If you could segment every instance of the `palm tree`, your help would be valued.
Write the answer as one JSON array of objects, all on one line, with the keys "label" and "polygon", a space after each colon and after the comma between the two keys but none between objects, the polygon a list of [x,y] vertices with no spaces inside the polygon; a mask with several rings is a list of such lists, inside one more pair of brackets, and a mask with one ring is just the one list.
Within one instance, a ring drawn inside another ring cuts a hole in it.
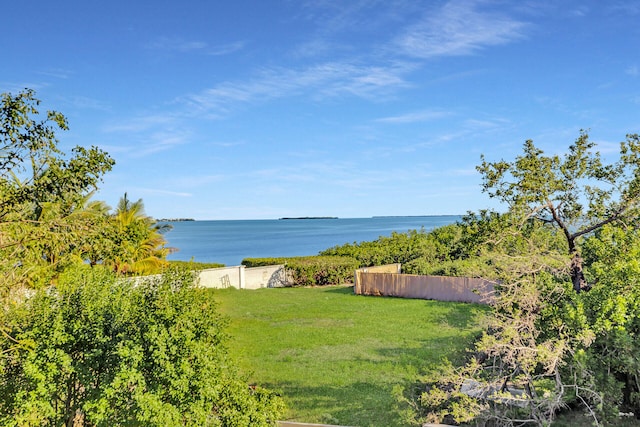
[{"label": "palm tree", "polygon": [[112,217],[116,232],[116,237],[119,244],[115,252],[113,259],[109,260],[115,271],[124,274],[148,274],[157,272],[167,265],[166,256],[176,250],[166,247],[166,240],[162,234],[172,228],[167,224],[158,224],[144,213],[144,206],[141,198],[134,202],[128,199],[126,192],[120,200]]}]

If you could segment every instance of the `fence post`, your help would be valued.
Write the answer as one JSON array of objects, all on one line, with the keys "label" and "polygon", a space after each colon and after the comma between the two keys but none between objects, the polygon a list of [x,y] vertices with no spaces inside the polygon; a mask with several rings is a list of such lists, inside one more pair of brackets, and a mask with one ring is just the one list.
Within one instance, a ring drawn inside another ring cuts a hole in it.
[{"label": "fence post", "polygon": [[239,289],[244,289],[245,287],[245,266],[243,265],[241,265],[237,268],[239,268]]}]

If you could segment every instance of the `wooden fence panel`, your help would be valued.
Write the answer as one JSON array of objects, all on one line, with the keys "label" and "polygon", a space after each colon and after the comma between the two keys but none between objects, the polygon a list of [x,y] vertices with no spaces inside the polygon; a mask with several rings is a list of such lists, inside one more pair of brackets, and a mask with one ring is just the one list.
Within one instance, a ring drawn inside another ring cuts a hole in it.
[{"label": "wooden fence panel", "polygon": [[488,304],[492,302],[493,290],[493,282],[484,279],[474,278],[434,276],[426,276],[386,273],[373,273],[358,270],[356,274],[356,282],[354,288],[355,294],[388,296],[458,302],[484,303]]}]

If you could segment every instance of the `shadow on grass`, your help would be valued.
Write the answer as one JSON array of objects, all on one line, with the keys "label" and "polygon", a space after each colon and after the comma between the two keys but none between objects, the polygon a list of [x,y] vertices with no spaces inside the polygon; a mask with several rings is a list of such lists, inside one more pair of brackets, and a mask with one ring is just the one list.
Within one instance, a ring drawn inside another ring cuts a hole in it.
[{"label": "shadow on grass", "polygon": [[325,291],[328,293],[337,294],[351,295],[355,295],[354,292],[354,286],[352,285],[350,286],[333,286],[327,287]]},{"label": "shadow on grass", "polygon": [[469,348],[472,347],[474,341],[480,334],[470,334],[466,337],[444,337],[420,340],[418,345],[412,348],[401,347],[391,348],[381,348],[376,351],[383,361],[391,361],[395,364],[406,366],[411,366],[420,376],[430,371],[438,370],[444,360],[442,355],[446,355],[446,359],[454,363],[463,363],[470,354]]},{"label": "shadow on grass", "polygon": [[477,326],[479,317],[483,315],[487,314],[491,311],[491,307],[483,304],[471,303],[416,299],[386,296],[357,295],[353,294],[353,287],[338,289],[329,292],[349,294],[362,298],[378,299],[386,299],[391,301],[398,300],[403,300],[422,301],[428,307],[433,308],[443,313],[440,316],[434,319],[440,323],[445,324],[451,327],[461,329],[466,329]]},{"label": "shadow on grass", "polygon": [[[460,337],[442,337],[422,340],[412,344],[412,348],[396,347],[377,348],[348,361],[340,360],[327,364],[327,375],[323,377],[323,384],[310,385],[304,381],[288,381],[262,385],[280,392],[284,397],[289,407],[288,420],[309,423],[321,423],[362,427],[373,426],[383,426],[396,427],[413,425],[407,421],[414,417],[409,402],[415,399],[416,387],[419,379],[424,373],[438,371],[441,362],[440,355],[445,354],[455,361],[464,359],[464,340]],[[295,359],[287,363],[297,363]]]},{"label": "shadow on grass", "polygon": [[455,303],[435,301],[430,301],[431,303],[446,304],[448,311],[442,314],[438,319],[441,323],[457,329],[468,329],[473,327],[477,327],[479,318],[490,313],[491,309],[489,306],[480,304],[470,303]]},{"label": "shadow on grass", "polygon": [[[374,426],[403,427],[407,426],[406,421],[402,420],[400,403],[392,398],[393,390],[391,386],[383,387],[367,382],[355,382],[342,386],[321,385],[317,386],[305,386],[293,383],[266,384],[267,387],[281,392],[289,405],[289,411],[285,420],[307,423],[323,423],[337,425],[363,427]],[[301,414],[310,414],[302,417]]]}]

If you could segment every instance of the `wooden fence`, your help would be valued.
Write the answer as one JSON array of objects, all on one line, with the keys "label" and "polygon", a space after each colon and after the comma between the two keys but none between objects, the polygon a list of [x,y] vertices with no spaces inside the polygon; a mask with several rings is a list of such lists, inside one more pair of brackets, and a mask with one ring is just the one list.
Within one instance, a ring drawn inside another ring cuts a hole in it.
[{"label": "wooden fence", "polygon": [[478,278],[411,275],[386,272],[376,272],[369,268],[356,270],[354,292],[361,295],[373,295],[423,299],[430,299],[442,301],[463,302],[491,304],[493,300],[494,282]]}]

